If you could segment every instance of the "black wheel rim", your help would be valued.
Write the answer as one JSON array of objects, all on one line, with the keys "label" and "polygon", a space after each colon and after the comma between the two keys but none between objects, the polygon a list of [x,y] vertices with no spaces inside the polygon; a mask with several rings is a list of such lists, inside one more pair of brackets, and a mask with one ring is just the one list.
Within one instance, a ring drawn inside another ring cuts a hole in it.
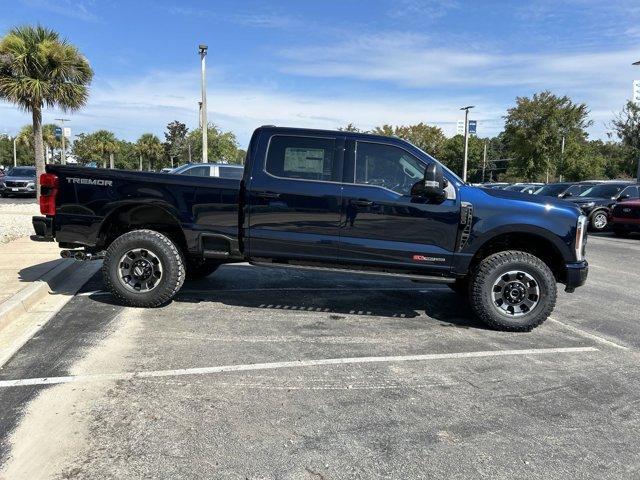
[{"label": "black wheel rim", "polygon": [[502,314],[511,317],[521,317],[529,313],[535,309],[539,302],[540,298],[540,287],[539,283],[530,273],[519,270],[513,270],[500,275],[494,282],[492,288],[492,299],[494,307]]},{"label": "black wheel rim", "polygon": [[147,249],[141,248],[128,250],[121,258],[119,264],[119,277],[121,282],[124,287],[133,292],[140,293],[146,293],[156,288],[159,284],[163,274],[163,267],[161,261],[155,253]]}]

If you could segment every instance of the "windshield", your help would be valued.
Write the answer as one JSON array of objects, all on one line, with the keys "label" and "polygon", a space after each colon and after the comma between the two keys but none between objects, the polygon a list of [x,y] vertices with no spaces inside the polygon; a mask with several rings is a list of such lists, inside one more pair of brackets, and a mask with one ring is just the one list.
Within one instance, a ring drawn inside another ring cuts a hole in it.
[{"label": "windshield", "polygon": [[36,172],[34,168],[24,167],[13,167],[7,172],[7,176],[26,177],[31,177],[35,178],[36,174]]},{"label": "windshield", "polygon": [[583,197],[612,198],[626,185],[599,184],[588,189],[579,196]]},{"label": "windshield", "polygon": [[192,166],[192,164],[186,164],[175,168],[168,173],[177,174],[178,174],[182,172],[188,168]]},{"label": "windshield", "polygon": [[511,191],[515,191],[519,192],[527,188],[527,186],[525,185],[511,185],[506,187],[505,186],[504,190]]},{"label": "windshield", "polygon": [[535,192],[536,195],[549,196],[558,196],[566,190],[569,185],[565,184],[549,184],[542,187]]}]

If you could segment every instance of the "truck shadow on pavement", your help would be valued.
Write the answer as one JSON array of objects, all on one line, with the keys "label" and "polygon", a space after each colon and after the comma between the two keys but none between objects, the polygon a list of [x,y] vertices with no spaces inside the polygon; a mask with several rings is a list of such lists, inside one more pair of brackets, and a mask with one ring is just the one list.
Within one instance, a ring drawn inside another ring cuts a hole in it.
[{"label": "truck shadow on pavement", "polygon": [[[474,315],[465,299],[444,285],[414,283],[406,280],[382,279],[354,274],[299,271],[282,273],[280,269],[262,268],[239,265],[228,265],[207,278],[195,281],[187,281],[171,303],[159,308],[171,308],[171,304],[190,303],[220,303],[228,306],[255,309],[278,310],[283,312],[318,312],[340,315],[348,314],[353,315],[374,316],[416,320],[407,324],[423,329],[425,321],[432,319],[439,321],[445,326],[460,328],[487,329]],[[94,301],[115,305],[115,298],[102,293],[90,296]]]}]

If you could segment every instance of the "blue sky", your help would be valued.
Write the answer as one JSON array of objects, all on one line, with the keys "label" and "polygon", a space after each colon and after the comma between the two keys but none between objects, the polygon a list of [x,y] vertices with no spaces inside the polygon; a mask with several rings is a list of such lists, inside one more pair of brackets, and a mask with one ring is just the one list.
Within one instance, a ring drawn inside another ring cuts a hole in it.
[{"label": "blue sky", "polygon": [[[105,128],[130,141],[147,131],[161,135],[167,123],[177,118],[191,127],[197,126],[197,103],[199,99],[199,42],[208,44],[208,120],[236,133],[243,147],[255,127],[264,124],[334,128],[349,122],[366,129],[383,123],[408,124],[422,121],[442,127],[449,136],[454,133],[460,105],[475,104],[480,136],[497,134],[502,129],[504,112],[521,96],[548,89],[589,105],[594,125],[590,130],[591,138],[605,138],[609,121],[630,96],[632,79],[640,77],[640,68],[629,65],[640,58],[640,2],[623,0],[607,2],[587,0],[551,1],[372,0],[274,1],[231,1],[3,0],[0,33],[14,25],[39,22],[60,32],[87,56],[95,71],[89,103],[82,111],[68,114],[74,134]],[[0,132],[12,134],[31,118],[11,105],[0,103]],[[60,112],[46,110],[45,121],[52,121]]]}]

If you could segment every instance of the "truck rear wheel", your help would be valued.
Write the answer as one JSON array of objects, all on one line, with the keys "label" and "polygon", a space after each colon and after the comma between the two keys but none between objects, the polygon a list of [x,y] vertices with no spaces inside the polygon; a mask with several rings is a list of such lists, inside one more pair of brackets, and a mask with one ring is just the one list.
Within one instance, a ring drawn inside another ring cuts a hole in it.
[{"label": "truck rear wheel", "polygon": [[108,290],[119,300],[126,305],[138,307],[157,307],[170,301],[181,287],[185,279],[185,271],[184,262],[180,251],[171,239],[161,233],[151,230],[136,230],[124,234],[114,240],[106,251],[102,269],[104,283]]},{"label": "truck rear wheel", "polygon": [[486,324],[499,330],[523,332],[532,330],[546,320],[554,308],[557,294],[556,281],[552,272],[543,261],[531,254],[519,251],[504,251],[493,254],[481,261],[474,271],[471,278],[470,303],[477,316]]}]

